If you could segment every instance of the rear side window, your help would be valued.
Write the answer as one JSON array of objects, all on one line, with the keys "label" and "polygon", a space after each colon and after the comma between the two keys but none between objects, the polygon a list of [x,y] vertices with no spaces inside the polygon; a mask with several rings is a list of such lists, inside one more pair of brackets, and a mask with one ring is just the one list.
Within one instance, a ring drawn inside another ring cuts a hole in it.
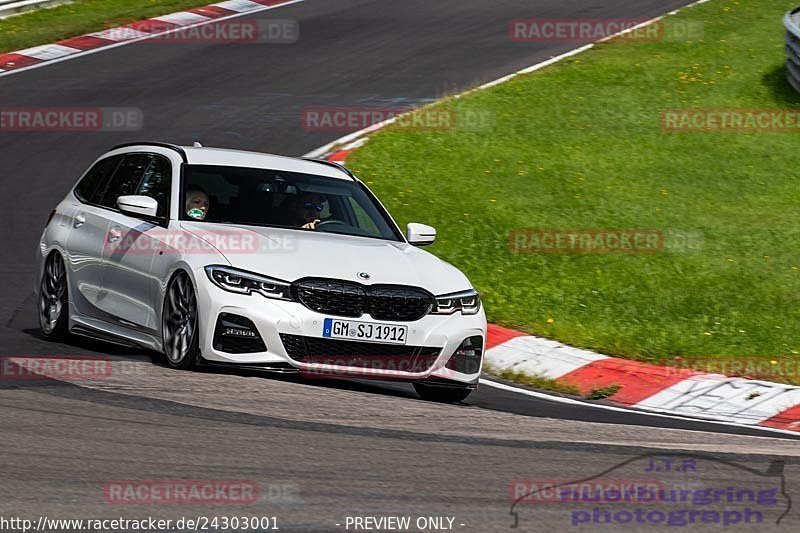
[{"label": "rear side window", "polygon": [[127,154],[123,159],[107,186],[99,205],[106,207],[116,209],[117,198],[121,196],[131,195],[135,195],[147,168],[151,161],[151,157],[146,154]]},{"label": "rear side window", "polygon": [[120,162],[121,156],[113,156],[99,161],[89,170],[76,187],[74,191],[76,195],[82,202],[98,204],[105,188],[106,183]]}]

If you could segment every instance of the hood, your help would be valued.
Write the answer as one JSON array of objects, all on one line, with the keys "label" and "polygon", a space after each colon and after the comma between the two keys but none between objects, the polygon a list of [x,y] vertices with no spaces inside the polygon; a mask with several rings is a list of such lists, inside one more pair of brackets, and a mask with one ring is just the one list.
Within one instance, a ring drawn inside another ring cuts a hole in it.
[{"label": "hood", "polygon": [[[438,295],[465,290],[472,287],[466,277],[455,267],[431,254],[404,242],[397,242],[327,233],[275,228],[183,221],[181,228],[212,243],[233,267],[292,282],[305,277],[333,278],[358,282],[365,285],[380,284],[394,284],[420,287]],[[359,278],[357,274],[365,272],[371,277],[367,280]]]}]

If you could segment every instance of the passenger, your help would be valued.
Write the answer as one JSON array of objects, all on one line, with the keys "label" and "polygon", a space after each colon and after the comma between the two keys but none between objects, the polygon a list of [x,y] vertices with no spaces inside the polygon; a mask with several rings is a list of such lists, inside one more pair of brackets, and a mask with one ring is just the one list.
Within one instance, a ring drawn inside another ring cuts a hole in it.
[{"label": "passenger", "polygon": [[194,186],[189,186],[186,191],[185,214],[191,218],[197,220],[205,220],[209,207],[209,197],[205,191],[202,188]]}]

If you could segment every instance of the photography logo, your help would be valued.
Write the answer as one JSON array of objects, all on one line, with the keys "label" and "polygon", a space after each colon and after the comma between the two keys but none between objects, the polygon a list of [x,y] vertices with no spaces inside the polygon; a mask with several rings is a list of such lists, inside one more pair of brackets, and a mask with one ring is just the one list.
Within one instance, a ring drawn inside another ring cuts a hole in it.
[{"label": "photography logo", "polygon": [[540,479],[512,480],[509,485],[511,529],[518,528],[523,518],[537,524],[543,516],[563,516],[563,526],[591,531],[604,527],[618,530],[656,527],[683,528],[713,528],[758,529],[772,523],[779,525],[791,510],[791,499],[785,488],[784,461],[774,460],[759,469],[711,456],[686,453],[657,452],[640,455],[575,480],[546,480]]}]

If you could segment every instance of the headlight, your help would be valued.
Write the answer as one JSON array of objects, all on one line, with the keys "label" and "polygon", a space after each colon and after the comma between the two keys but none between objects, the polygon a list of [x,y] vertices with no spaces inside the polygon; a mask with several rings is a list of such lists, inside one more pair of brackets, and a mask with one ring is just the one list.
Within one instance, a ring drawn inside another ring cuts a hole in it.
[{"label": "headlight", "polygon": [[290,291],[291,283],[221,265],[211,265],[205,267],[206,274],[213,284],[227,291],[242,294],[258,293],[268,298],[284,300],[291,300]]},{"label": "headlight", "polygon": [[432,311],[433,314],[451,314],[460,311],[465,315],[473,315],[478,313],[481,305],[478,293],[474,290],[470,290],[438,296],[436,296],[436,306]]}]

